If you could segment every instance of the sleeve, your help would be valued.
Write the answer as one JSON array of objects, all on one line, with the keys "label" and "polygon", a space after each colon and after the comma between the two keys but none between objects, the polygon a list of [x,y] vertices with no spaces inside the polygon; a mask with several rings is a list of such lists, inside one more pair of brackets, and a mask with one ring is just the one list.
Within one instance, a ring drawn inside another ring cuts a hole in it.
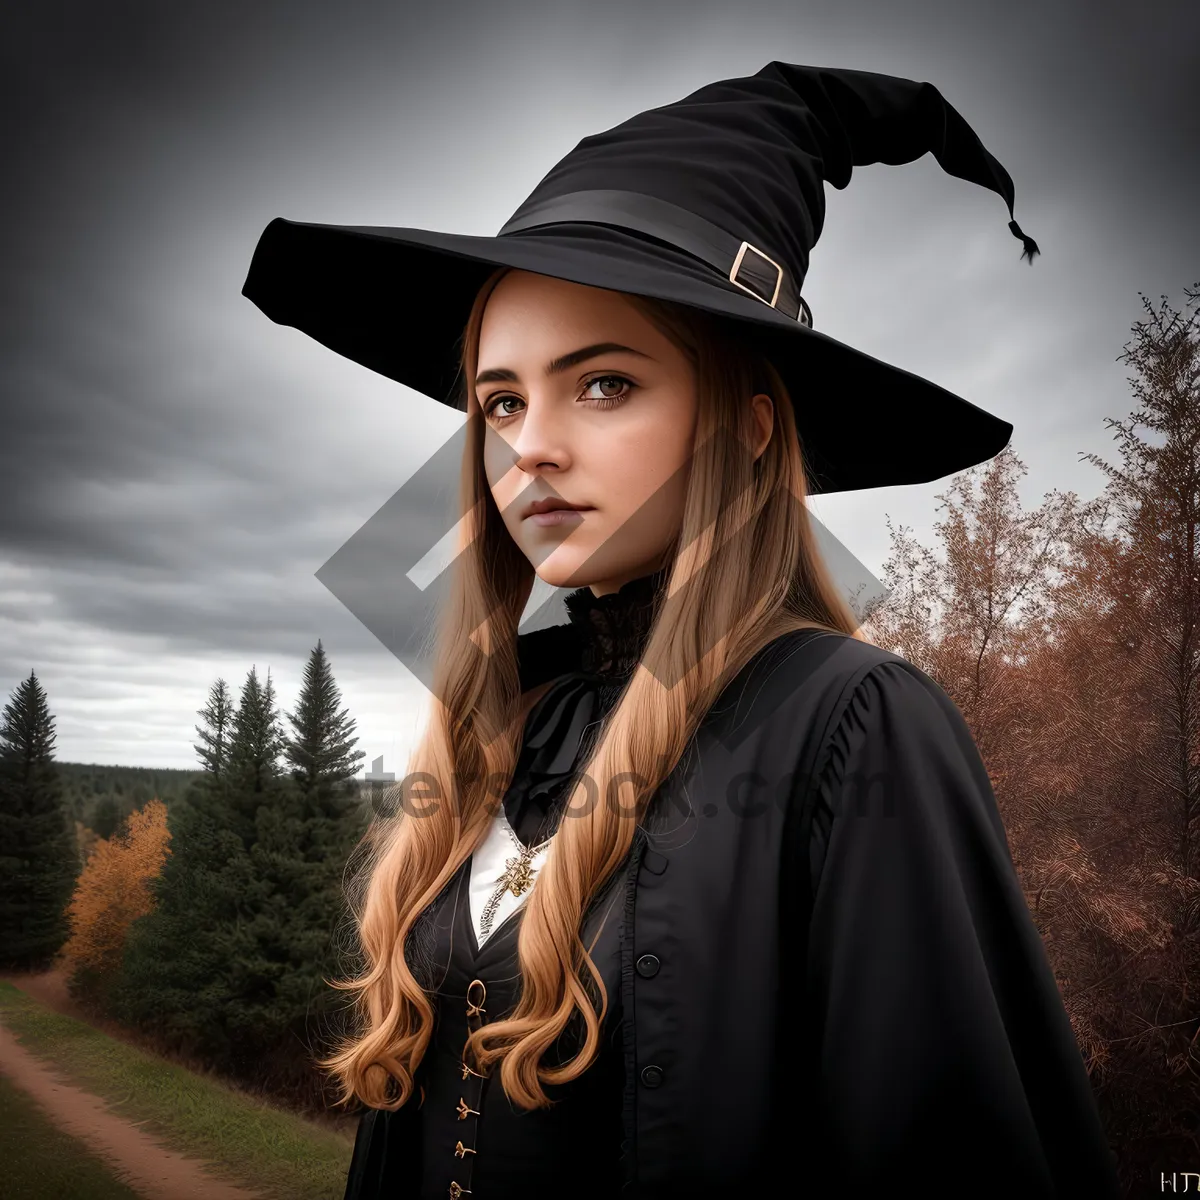
[{"label": "sleeve", "polygon": [[855,688],[817,768],[812,827],[813,894],[808,946],[806,1003],[812,1029],[812,1108],[804,1114],[831,1195],[867,1195],[915,1184],[924,1196],[1050,1198],[1119,1196],[1115,1168],[1086,1070],[1037,927],[1025,902],[989,779],[965,720],[946,692],[916,668],[902,660],[874,666]]},{"label": "sleeve", "polygon": [[376,1200],[408,1195],[415,1192],[420,1173],[419,1144],[413,1137],[414,1123],[409,1105],[396,1111],[368,1108],[360,1117],[346,1183],[343,1200]]},{"label": "sleeve", "polygon": [[368,1109],[359,1119],[351,1162],[348,1172],[343,1200],[371,1200],[382,1195],[384,1161],[386,1156],[386,1119],[390,1114],[384,1110]]}]

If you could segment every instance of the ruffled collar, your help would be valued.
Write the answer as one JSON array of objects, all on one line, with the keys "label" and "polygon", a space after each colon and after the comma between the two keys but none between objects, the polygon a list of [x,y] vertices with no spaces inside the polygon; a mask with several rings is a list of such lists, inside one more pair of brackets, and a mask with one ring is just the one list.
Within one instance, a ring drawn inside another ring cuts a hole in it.
[{"label": "ruffled collar", "polygon": [[523,687],[531,687],[547,679],[562,677],[533,707],[527,716],[522,753],[503,807],[510,824],[526,847],[548,835],[565,782],[588,754],[601,723],[640,660],[668,572],[664,569],[625,583],[617,592],[595,597],[589,586],[570,593],[565,599],[569,622],[518,637]]},{"label": "ruffled collar", "polygon": [[580,647],[579,667],[584,673],[607,679],[622,680],[630,677],[640,660],[659,604],[660,591],[670,573],[665,567],[655,572],[627,582],[615,592],[596,596],[588,586],[572,592],[564,599],[571,626],[576,630]]}]

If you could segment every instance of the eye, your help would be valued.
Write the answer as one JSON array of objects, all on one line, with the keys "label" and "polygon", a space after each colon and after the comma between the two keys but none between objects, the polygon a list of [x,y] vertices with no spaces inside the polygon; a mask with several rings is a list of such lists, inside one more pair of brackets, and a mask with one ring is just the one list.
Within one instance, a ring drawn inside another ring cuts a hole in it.
[{"label": "eye", "polygon": [[[485,417],[491,418],[495,412],[499,405],[520,399],[518,397],[507,395],[500,395],[494,397],[484,404],[483,409]],[[500,417],[511,416],[515,414],[507,413],[500,413]]]},{"label": "eye", "polygon": [[[615,407],[625,402],[636,385],[626,377],[618,374],[608,373],[593,376],[584,383],[580,399],[589,400],[594,408],[603,410]],[[505,393],[493,396],[483,406],[484,415],[495,424],[503,424],[517,414],[513,412],[497,411],[501,405],[514,402],[523,403],[519,397]],[[589,397],[587,393],[598,384],[614,383],[626,385],[621,392],[614,394],[601,394]]]},{"label": "eye", "polygon": [[616,382],[627,385],[627,389],[614,395],[602,394],[593,398],[597,401],[597,407],[602,408],[612,407],[624,401],[634,386],[631,381],[620,375],[608,374],[595,376],[585,384],[585,392],[598,384]]}]

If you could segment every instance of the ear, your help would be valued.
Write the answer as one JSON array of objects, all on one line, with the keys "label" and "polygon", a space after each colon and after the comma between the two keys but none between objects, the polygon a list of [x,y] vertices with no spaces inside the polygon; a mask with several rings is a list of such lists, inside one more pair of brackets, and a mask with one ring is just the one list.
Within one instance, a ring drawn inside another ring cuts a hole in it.
[{"label": "ear", "polygon": [[773,431],[774,421],[774,407],[771,398],[764,393],[759,393],[752,398],[751,405],[759,433],[754,454],[754,460],[758,459],[769,443]]}]

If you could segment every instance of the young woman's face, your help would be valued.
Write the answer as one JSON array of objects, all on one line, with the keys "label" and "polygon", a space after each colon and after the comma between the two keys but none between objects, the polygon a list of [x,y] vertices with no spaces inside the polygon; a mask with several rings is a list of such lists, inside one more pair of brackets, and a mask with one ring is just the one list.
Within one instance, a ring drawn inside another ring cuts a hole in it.
[{"label": "young woman's face", "polygon": [[[680,526],[697,414],[695,373],[683,353],[619,293],[514,270],[502,278],[488,299],[481,328],[476,391],[486,422],[485,467],[492,494],[510,534],[546,583],[560,587],[589,586],[602,595],[663,565],[664,555]],[[551,497],[579,507],[576,511],[531,516],[528,505]]]}]

